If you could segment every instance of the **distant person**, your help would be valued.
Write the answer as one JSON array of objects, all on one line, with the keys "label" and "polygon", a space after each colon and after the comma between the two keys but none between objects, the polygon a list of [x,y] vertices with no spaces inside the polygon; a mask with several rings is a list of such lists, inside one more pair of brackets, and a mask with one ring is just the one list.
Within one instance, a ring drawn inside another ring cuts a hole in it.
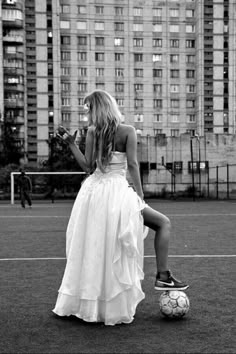
[{"label": "distant person", "polygon": [[[126,124],[121,124],[121,114],[114,98],[108,93],[102,90],[96,90],[85,98],[85,112],[88,116],[89,126],[86,141],[85,156],[75,143],[76,132],[73,136],[65,128],[60,127],[58,131],[60,138],[67,142],[75,158],[83,170],[88,173],[92,173],[82,184],[72,210],[67,230],[66,250],[67,262],[55,307],[52,312],[60,316],[67,316],[74,315],[88,322],[103,322],[107,325],[132,322],[139,302],[144,299],[141,283],[144,276],[143,265],[144,240],[150,227],[156,231],[155,240],[155,246],[157,266],[157,272],[155,283],[155,290],[182,290],[187,289],[188,285],[174,278],[168,267],[168,249],[170,234],[170,222],[168,218],[150,207],[144,202],[137,158],[137,139],[134,127]],[[135,190],[129,187],[126,177],[127,167],[133,182]]]},{"label": "distant person", "polygon": [[25,208],[25,200],[27,201],[29,206],[32,207],[32,203],[31,199],[30,194],[32,190],[32,185],[31,180],[25,173],[21,168],[20,171],[21,173],[18,179],[18,183],[20,190],[20,194],[21,204],[22,208]]}]

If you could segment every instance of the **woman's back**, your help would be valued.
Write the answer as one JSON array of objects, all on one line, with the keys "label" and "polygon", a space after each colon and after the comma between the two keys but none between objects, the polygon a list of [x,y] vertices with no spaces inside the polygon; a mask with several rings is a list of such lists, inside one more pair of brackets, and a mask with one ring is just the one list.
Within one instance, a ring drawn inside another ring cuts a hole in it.
[{"label": "woman's back", "polygon": [[126,146],[128,134],[129,129],[130,125],[120,124],[117,129],[114,139],[114,142],[113,151],[124,152],[126,152]]}]

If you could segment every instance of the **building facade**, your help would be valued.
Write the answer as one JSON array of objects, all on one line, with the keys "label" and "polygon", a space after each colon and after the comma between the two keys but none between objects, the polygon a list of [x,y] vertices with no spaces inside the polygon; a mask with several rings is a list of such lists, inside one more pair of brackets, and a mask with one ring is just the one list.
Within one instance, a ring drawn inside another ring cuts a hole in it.
[{"label": "building facade", "polygon": [[96,0],[88,2],[84,0],[1,0],[0,35],[2,50],[0,54],[0,79],[1,129],[7,125],[12,133],[13,137],[24,153],[24,159],[30,163],[41,163],[48,157],[50,146],[50,138],[58,125],[62,124],[72,131],[79,128],[82,135],[87,123],[83,110],[83,99],[86,94],[95,89],[104,89],[110,92],[117,100],[126,123],[134,125],[140,135],[149,136],[165,135],[175,137],[187,132],[193,135],[203,136],[205,132],[220,134],[235,134],[235,35],[236,5],[234,0],[189,0],[181,1],[167,0],[163,1],[151,0]]}]

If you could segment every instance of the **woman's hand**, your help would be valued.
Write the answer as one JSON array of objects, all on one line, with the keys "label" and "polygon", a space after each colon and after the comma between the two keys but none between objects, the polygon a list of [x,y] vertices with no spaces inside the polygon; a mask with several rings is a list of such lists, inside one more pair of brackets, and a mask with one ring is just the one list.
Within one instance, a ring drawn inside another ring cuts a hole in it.
[{"label": "woman's hand", "polygon": [[57,129],[56,135],[57,137],[70,145],[74,144],[75,142],[77,131],[72,135],[71,135],[67,129],[62,126],[59,126],[58,131]]}]

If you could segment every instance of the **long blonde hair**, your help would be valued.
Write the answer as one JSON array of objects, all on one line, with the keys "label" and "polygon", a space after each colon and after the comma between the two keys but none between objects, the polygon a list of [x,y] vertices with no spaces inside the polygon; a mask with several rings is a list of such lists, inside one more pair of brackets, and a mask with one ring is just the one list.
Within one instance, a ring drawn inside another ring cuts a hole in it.
[{"label": "long blonde hair", "polygon": [[115,135],[117,128],[121,121],[121,114],[115,99],[107,92],[102,90],[95,90],[90,94],[86,96],[84,100],[85,108],[87,108],[87,112],[89,120],[89,126],[93,125],[95,128],[95,140],[93,146],[93,155],[97,162],[98,167],[104,172],[106,167],[110,161],[112,156],[112,151],[114,140]]}]

